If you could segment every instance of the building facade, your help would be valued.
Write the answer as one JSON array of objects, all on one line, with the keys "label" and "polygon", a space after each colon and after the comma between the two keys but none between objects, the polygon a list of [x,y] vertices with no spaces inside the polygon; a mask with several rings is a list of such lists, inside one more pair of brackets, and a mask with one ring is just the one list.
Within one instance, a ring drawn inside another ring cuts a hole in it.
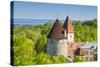
[{"label": "building facade", "polygon": [[97,43],[95,42],[91,42],[93,43],[88,43],[81,46],[80,49],[83,49],[84,54],[82,55],[85,56],[87,59],[87,61],[94,61],[95,60],[94,57],[95,54],[94,53],[97,47]]},{"label": "building facade", "polygon": [[97,59],[96,55],[97,57],[97,43],[95,42],[90,42],[92,43],[87,43],[82,45],[76,50],[75,54],[77,57],[77,55],[81,57],[82,57],[82,56],[86,58],[87,59],[82,59],[85,61],[96,61]]}]

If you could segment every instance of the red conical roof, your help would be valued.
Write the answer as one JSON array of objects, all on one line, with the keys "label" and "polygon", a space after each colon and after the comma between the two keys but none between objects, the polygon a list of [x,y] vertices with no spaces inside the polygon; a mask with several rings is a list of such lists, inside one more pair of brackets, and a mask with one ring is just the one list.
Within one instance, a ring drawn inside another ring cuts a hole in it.
[{"label": "red conical roof", "polygon": [[51,30],[48,35],[48,38],[64,38],[64,30],[62,26],[62,25],[58,19],[59,18],[57,18]]},{"label": "red conical roof", "polygon": [[71,21],[68,16],[67,17],[64,23],[63,28],[67,30],[65,31],[68,33],[70,33],[74,32],[74,29]]}]

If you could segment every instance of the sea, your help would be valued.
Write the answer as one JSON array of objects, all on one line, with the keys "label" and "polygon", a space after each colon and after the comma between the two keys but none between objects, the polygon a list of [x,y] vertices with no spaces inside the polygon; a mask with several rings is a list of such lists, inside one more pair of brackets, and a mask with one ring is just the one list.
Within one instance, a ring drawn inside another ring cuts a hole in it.
[{"label": "sea", "polygon": [[[56,20],[43,19],[11,19],[11,24],[18,25],[35,25],[49,23],[47,22],[54,23],[55,21]],[[59,20],[62,22],[64,22],[64,20]],[[12,23],[12,21],[13,21],[13,22]]]},{"label": "sea", "polygon": [[[54,23],[55,20],[47,20],[47,19],[13,19],[13,20],[11,20],[11,24],[15,24],[16,25],[17,24],[17,25],[38,25],[38,24],[44,24],[50,22],[50,23]],[[12,22],[13,21],[13,22]]]}]

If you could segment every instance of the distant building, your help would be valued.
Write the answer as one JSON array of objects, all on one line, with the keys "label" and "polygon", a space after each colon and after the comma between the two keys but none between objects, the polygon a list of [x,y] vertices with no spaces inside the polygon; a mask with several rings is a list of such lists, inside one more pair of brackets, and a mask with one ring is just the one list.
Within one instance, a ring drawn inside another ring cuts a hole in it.
[{"label": "distant building", "polygon": [[87,43],[83,45],[82,45],[76,50],[75,55],[85,56],[87,61],[96,61],[97,59],[96,55],[97,57],[97,50],[96,52],[97,48],[97,43],[95,42],[91,42],[93,43]]}]

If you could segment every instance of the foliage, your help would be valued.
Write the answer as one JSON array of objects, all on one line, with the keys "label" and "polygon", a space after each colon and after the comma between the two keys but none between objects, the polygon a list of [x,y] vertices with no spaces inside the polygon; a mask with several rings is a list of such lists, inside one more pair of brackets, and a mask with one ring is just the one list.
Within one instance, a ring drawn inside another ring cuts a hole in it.
[{"label": "foliage", "polygon": [[96,29],[97,27],[97,22],[96,24],[97,20],[96,19],[92,20],[84,21],[82,25],[86,25],[95,27]]},{"label": "foliage", "polygon": [[[53,23],[52,25],[49,21],[48,23],[39,25],[14,25],[14,27],[12,31],[13,31],[13,34],[10,36],[13,36],[13,43],[11,49],[13,50],[13,54],[15,55],[11,56],[14,58],[13,65],[23,65],[38,64],[46,64],[61,63],[67,63],[67,59],[63,56],[55,56],[57,55],[51,56],[46,53],[46,52],[47,36],[49,32],[52,27]],[[96,28],[97,30],[97,25],[96,20],[93,20],[89,21],[84,21],[83,23],[79,21],[77,21],[73,23],[75,32],[74,33],[75,37],[75,41],[77,42],[84,41],[96,41],[97,32]],[[75,62],[79,61],[83,61],[84,60],[80,60],[79,57],[80,56],[76,56],[74,60]]]},{"label": "foliage", "polygon": [[38,53],[41,52],[46,52],[46,50],[47,38],[46,36],[41,36],[41,37],[37,42],[36,46],[36,50]]},{"label": "foliage", "polygon": [[65,57],[60,55],[61,56],[52,56],[45,54],[47,53],[40,52],[42,53],[38,53],[35,60],[36,62],[36,64],[48,64],[61,63],[66,63],[66,58]]},{"label": "foliage", "polygon": [[74,62],[85,62],[89,60],[84,56],[74,56]]},{"label": "foliage", "polygon": [[13,55],[14,59],[14,65],[28,65],[33,64],[33,60],[32,62],[33,57],[36,53],[34,49],[35,46],[34,45],[33,41],[27,38],[26,39],[25,33],[20,33],[20,35],[14,35],[13,39],[14,38],[13,44],[14,42],[12,49],[13,47],[14,57]]},{"label": "foliage", "polygon": [[47,23],[43,25],[25,25],[21,26],[19,25],[15,25],[13,31],[13,36],[12,34],[13,38],[13,43],[11,48],[12,48],[14,55],[12,57],[14,58],[13,65],[24,65],[39,64],[49,64],[58,63],[62,62],[60,63],[64,63],[66,62],[66,58],[65,58],[62,56],[51,56],[46,54],[46,49],[47,39],[47,35],[50,30],[52,26],[52,25],[51,23]]},{"label": "foliage", "polygon": [[74,31],[75,35],[75,41],[78,42],[83,41],[88,42],[86,41],[90,42],[98,40],[97,39],[97,24],[96,20],[88,20],[90,21],[86,21],[82,22],[78,21],[74,23],[74,27],[75,33]]}]

